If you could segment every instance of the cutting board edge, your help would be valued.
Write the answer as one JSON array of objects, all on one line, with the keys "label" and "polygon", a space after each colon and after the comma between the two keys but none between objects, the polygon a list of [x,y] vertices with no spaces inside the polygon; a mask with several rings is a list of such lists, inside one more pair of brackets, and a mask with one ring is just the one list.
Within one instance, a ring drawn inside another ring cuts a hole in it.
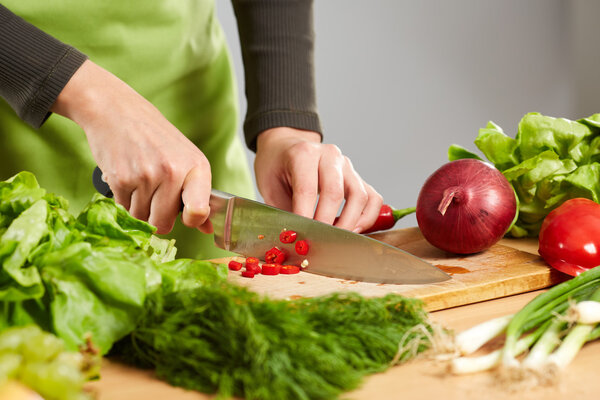
[{"label": "cutting board edge", "polygon": [[[421,299],[425,304],[425,308],[428,312],[442,310],[464,305],[476,303],[547,288],[562,282],[570,277],[553,269],[549,269],[543,273],[531,273],[525,276],[512,276],[501,280],[481,283],[477,285],[461,288],[453,292],[440,292],[422,296],[417,295],[413,297]],[[456,295],[464,294],[467,296],[461,298]],[[518,281],[520,285],[510,285]],[[522,284],[526,281],[527,285]]]}]

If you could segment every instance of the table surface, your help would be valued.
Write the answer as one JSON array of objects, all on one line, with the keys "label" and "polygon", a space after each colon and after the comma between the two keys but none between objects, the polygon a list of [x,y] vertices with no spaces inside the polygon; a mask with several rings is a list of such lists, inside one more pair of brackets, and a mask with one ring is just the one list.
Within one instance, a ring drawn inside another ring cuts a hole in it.
[{"label": "table surface", "polygon": [[[523,387],[506,386],[493,372],[488,372],[458,376],[446,373],[446,364],[423,356],[406,364],[388,369],[386,372],[366,377],[361,389],[345,394],[343,398],[359,400],[364,399],[432,399],[443,396],[444,400],[457,399],[543,399],[547,400],[562,399],[568,396],[574,399],[596,398],[600,392],[600,380],[596,380],[597,373],[595,367],[600,366],[600,341],[586,345],[567,369],[554,382]],[[150,371],[143,371],[119,364],[109,360],[104,360],[101,379],[89,385],[97,393],[99,400],[165,400],[211,399],[213,396],[172,387],[154,377]],[[491,318],[516,312],[542,291],[531,292],[430,313],[431,319],[445,327],[457,331],[463,330]],[[502,243],[526,251],[536,253],[536,245],[534,241],[504,239]]]}]

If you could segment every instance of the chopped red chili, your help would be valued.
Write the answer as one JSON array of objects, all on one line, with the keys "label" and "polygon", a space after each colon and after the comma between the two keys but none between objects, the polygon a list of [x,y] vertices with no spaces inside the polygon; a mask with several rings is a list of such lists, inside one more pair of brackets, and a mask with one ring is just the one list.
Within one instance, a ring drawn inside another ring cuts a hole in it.
[{"label": "chopped red chili", "polygon": [[262,274],[265,275],[277,275],[280,273],[281,265],[277,264],[268,263],[262,265]]},{"label": "chopped red chili", "polygon": [[277,247],[273,247],[265,253],[265,261],[266,263],[277,264],[281,264],[285,261],[287,257],[284,251],[283,251]]},{"label": "chopped red chili", "polygon": [[307,241],[305,240],[300,240],[296,242],[295,246],[295,250],[297,254],[301,255],[305,255],[308,253],[309,249],[309,245]]},{"label": "chopped red chili", "polygon": [[251,264],[256,265],[258,265],[260,260],[258,258],[254,257],[248,257],[247,259],[246,257],[245,264],[247,265]]},{"label": "chopped red chili", "polygon": [[260,234],[257,236],[259,240],[260,240],[264,239],[265,236],[261,234]]},{"label": "chopped red chili", "polygon": [[282,267],[281,265],[280,272],[282,274],[296,274],[300,272],[300,268],[298,266],[292,265],[283,265]]},{"label": "chopped red chili", "polygon": [[233,260],[229,262],[228,266],[230,270],[237,271],[241,270],[243,266],[241,262],[235,261]]},{"label": "chopped red chili", "polygon": [[246,264],[246,270],[251,272],[255,274],[257,274],[261,273],[261,267],[257,264]]},{"label": "chopped red chili", "polygon": [[244,277],[249,278],[254,278],[255,274],[254,272],[247,270],[245,270],[240,274]]},{"label": "chopped red chili", "polygon": [[292,243],[296,240],[297,236],[296,232],[292,230],[285,230],[280,233],[279,238],[282,243]]}]

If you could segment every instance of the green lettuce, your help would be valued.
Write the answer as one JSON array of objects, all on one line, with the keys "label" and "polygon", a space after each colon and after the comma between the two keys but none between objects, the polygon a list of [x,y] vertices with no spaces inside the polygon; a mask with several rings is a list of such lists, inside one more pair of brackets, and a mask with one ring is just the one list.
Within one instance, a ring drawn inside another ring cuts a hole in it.
[{"label": "green lettuce", "polygon": [[89,333],[102,353],[106,353],[114,342],[132,331],[144,307],[147,295],[162,287],[162,276],[158,266],[175,258],[174,241],[160,239],[154,235],[155,227],[130,216],[124,208],[113,201],[98,195],[94,196],[79,216],[75,217],[68,212],[68,202],[62,197],[48,193],[38,185],[35,176],[28,172],[22,172],[0,184],[0,329],[12,326],[21,326],[33,323],[60,336],[69,348],[74,349],[84,343]]},{"label": "green lettuce", "polygon": [[[479,131],[475,144],[489,162],[501,171],[512,185],[519,200],[517,219],[507,234],[514,237],[537,236],[546,215],[567,200],[576,197],[584,197],[600,203],[600,113],[576,121],[546,116],[536,113],[528,113],[521,119],[515,139],[507,136],[499,126],[491,122]],[[448,151],[449,160],[467,158],[484,159],[472,152],[458,145],[451,145]]]}]

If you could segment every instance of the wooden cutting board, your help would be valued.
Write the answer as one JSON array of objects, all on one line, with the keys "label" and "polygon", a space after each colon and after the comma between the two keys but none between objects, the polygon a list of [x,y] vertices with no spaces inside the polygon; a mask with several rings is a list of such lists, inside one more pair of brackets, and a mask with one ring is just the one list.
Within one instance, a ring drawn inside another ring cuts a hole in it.
[{"label": "wooden cutting board", "polygon": [[268,295],[273,298],[290,299],[319,296],[336,292],[345,292],[354,291],[368,297],[383,296],[391,292],[423,300],[429,312],[530,291],[548,287],[564,280],[567,276],[547,266],[538,255],[501,244],[497,244],[484,252],[467,256],[459,256],[441,251],[428,243],[417,228],[409,228],[376,234],[371,237],[407,251],[427,261],[451,275],[452,279],[441,283],[422,285],[407,285],[379,284],[331,278],[303,272],[296,275],[279,275],[275,276],[257,275],[252,279],[242,277],[239,272],[230,271],[230,280],[247,287],[256,292]]}]

